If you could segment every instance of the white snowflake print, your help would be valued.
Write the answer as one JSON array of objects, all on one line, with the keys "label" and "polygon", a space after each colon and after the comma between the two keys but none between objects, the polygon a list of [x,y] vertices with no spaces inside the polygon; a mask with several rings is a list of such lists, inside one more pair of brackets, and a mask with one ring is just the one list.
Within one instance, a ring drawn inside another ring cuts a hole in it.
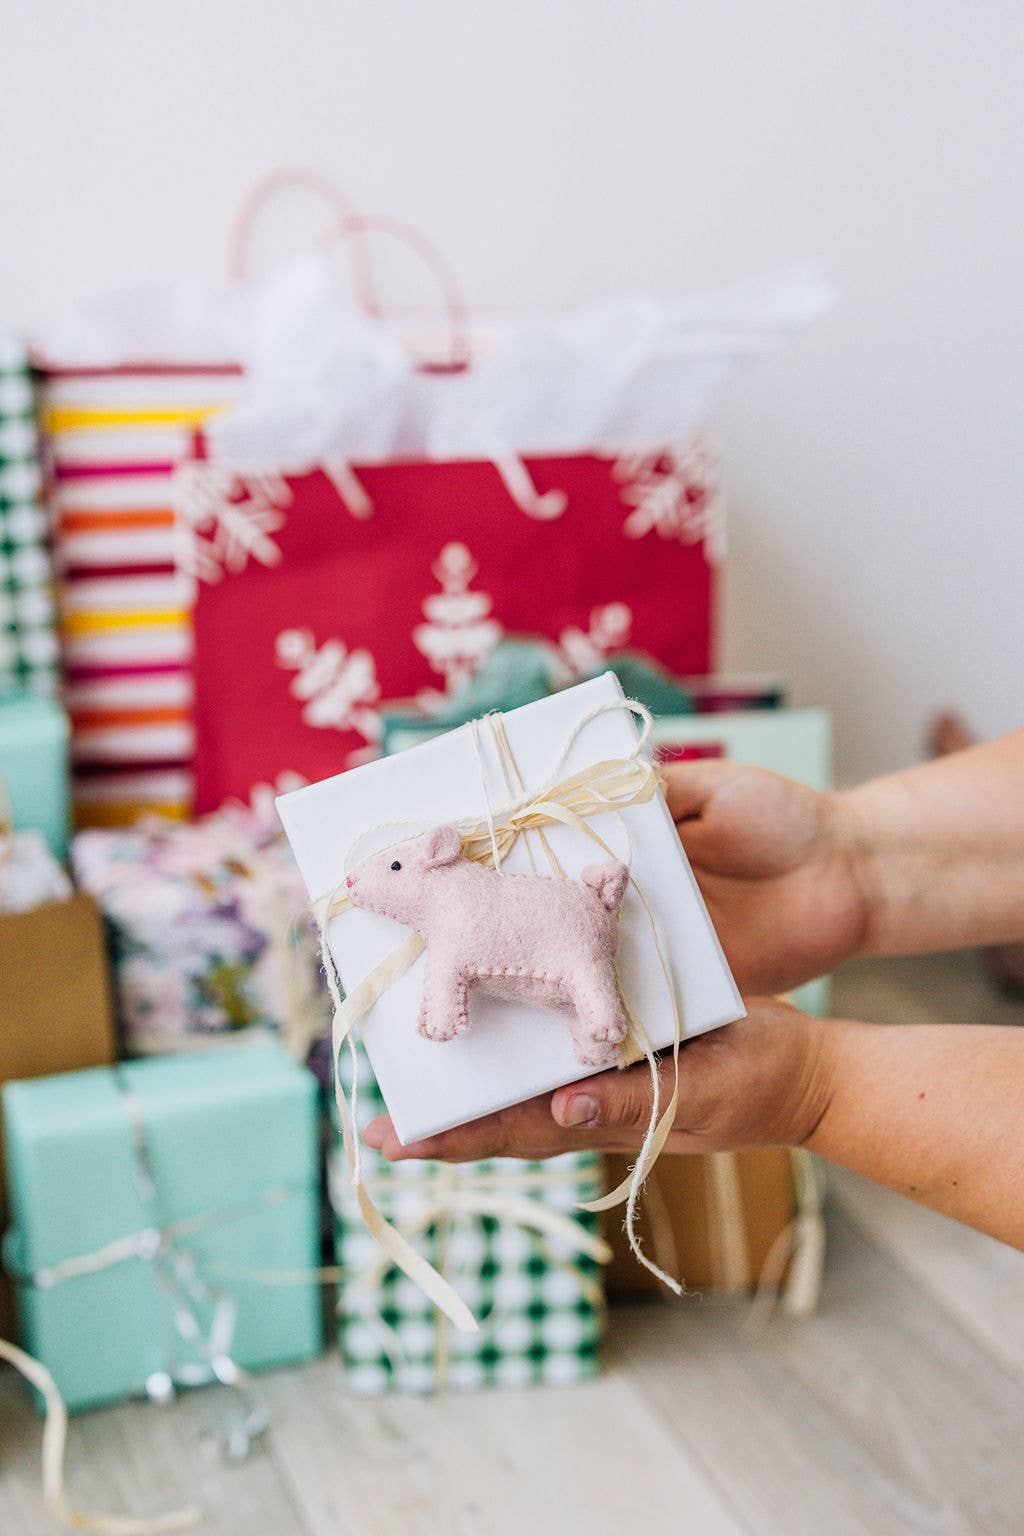
[{"label": "white snowflake print", "polygon": [[588,676],[598,668],[607,656],[621,649],[628,641],[632,626],[633,613],[629,606],[622,602],[615,602],[593,608],[586,633],[576,626],[568,626],[562,631],[558,641],[560,658],[571,680]]},{"label": "white snowflake print", "polygon": [[614,478],[622,484],[621,499],[634,509],[625,521],[623,530],[627,537],[638,539],[655,530],[660,537],[687,543],[704,543],[710,560],[718,561],[724,553],[724,506],[721,491],[721,458],[713,442],[700,436],[680,450],[665,449],[654,453],[630,453],[620,456],[613,469]]},{"label": "white snowflake print", "polygon": [[381,697],[374,656],[364,648],[349,649],[339,638],[330,638],[318,647],[312,632],[306,629],[291,629],[280,632],[274,644],[277,664],[296,673],[290,685],[290,694],[303,702],[302,720],[313,728],[357,732],[368,746],[349,755],[349,766],[370,756],[381,740],[382,720],[376,705]]},{"label": "white snowflake print", "polygon": [[219,581],[224,573],[237,574],[250,561],[272,567],[281,561],[281,551],[271,536],[285,525],[284,509],[291,504],[292,494],[284,477],[271,474],[244,475],[219,464],[199,460],[182,463],[174,473],[172,492],[176,511],[176,536],[179,547],[179,567],[194,578],[212,583]]},{"label": "white snowflake print", "polygon": [[421,605],[427,621],[414,629],[412,638],[418,650],[425,656],[432,668],[444,678],[446,693],[453,693],[472,676],[497,644],[503,632],[501,624],[491,616],[491,599],[486,593],[471,591],[470,586],[478,571],[477,563],[466,545],[454,541],[443,547],[431,570],[442,589],[441,593],[428,596]]}]

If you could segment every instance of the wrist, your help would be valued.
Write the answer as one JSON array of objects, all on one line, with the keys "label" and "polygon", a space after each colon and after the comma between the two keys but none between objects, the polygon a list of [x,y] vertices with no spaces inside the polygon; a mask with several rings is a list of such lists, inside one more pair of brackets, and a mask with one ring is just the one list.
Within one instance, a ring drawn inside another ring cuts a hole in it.
[{"label": "wrist", "polygon": [[884,927],[884,916],[887,906],[884,871],[880,855],[881,849],[870,793],[871,785],[833,794],[828,797],[828,824],[834,855],[847,872],[854,901],[858,909],[858,921],[855,926],[860,936],[849,958],[881,952],[880,935]]},{"label": "wrist", "polygon": [[819,1114],[801,1144],[807,1150],[839,1163],[847,1163],[850,1151],[851,1135],[855,1140],[859,1134],[864,1108],[859,1092],[853,1085],[858,1082],[865,1058],[871,1054],[871,1043],[877,1036],[883,1040],[892,1036],[892,1027],[876,1025],[848,1019],[828,1019],[826,1025],[825,1063],[822,1070],[826,1084],[819,1101]]},{"label": "wrist", "polygon": [[841,1028],[835,1020],[807,1016],[808,1040],[804,1068],[798,1079],[787,1133],[783,1139],[790,1145],[815,1149],[814,1144],[829,1116],[835,1098],[842,1044]]}]

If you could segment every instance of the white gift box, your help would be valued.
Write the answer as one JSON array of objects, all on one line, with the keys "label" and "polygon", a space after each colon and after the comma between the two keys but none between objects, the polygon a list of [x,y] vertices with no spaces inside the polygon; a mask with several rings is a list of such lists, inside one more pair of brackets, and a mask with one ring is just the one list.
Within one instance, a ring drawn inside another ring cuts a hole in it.
[{"label": "white gift box", "polygon": [[[470,1029],[444,1044],[423,1038],[416,1031],[426,957],[422,956],[376,1002],[360,1025],[367,1052],[399,1137],[408,1144],[591,1074],[577,1062],[565,1016],[545,1009],[470,993]],[[280,797],[276,804],[312,901],[336,889],[356,862],[400,838],[469,817],[499,816],[509,796],[491,731],[466,725],[423,744]],[[592,818],[589,824],[629,867],[655,919],[663,953],[678,1003],[684,1039],[742,1017],[743,1005],[661,794],[649,802]],[[610,673],[503,715],[507,741],[527,792],[548,782],[574,727],[595,709],[624,700],[618,680]],[[638,893],[628,886],[621,908],[618,974],[623,994],[657,1050],[673,1044],[676,1013],[648,917]],[[355,908],[331,919],[327,935],[342,985],[349,992],[408,936],[409,929],[369,911]],[[624,708],[600,712],[580,730],[558,775],[562,778],[599,762],[628,757],[638,742],[634,717]],[[567,875],[607,857],[584,833],[559,823],[544,832]],[[504,867],[527,872],[531,866],[525,839],[530,838],[538,872],[548,867],[534,832],[519,836]]]}]

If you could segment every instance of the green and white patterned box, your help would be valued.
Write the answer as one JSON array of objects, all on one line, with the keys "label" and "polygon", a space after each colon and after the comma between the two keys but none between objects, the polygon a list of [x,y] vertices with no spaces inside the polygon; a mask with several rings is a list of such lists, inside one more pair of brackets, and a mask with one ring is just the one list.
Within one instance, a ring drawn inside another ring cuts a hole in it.
[{"label": "green and white patterned box", "polygon": [[42,498],[32,377],[25,348],[16,339],[0,334],[0,692],[18,688],[51,694],[57,687],[59,672],[53,574]]},{"label": "green and white patterned box", "polygon": [[[596,1375],[605,1317],[600,1264],[560,1233],[541,1234],[510,1218],[485,1213],[484,1208],[512,1199],[528,1201],[577,1223],[592,1240],[598,1236],[598,1217],[575,1210],[580,1201],[596,1198],[603,1189],[600,1159],[591,1153],[570,1154],[545,1162],[504,1159],[458,1165],[429,1162],[388,1163],[380,1154],[363,1147],[363,1179],[379,1209],[452,1284],[480,1322],[480,1333],[467,1335],[453,1328],[412,1281],[386,1261],[361,1219],[336,1124],[329,1168],[337,1260],[345,1275],[338,1289],[338,1337],[347,1383],[352,1392],[366,1396],[392,1390],[420,1394],[441,1390],[578,1382]],[[385,1109],[367,1060],[359,1048],[359,1125]],[[351,1085],[351,1062],[346,1053],[342,1065],[342,1081]]]}]

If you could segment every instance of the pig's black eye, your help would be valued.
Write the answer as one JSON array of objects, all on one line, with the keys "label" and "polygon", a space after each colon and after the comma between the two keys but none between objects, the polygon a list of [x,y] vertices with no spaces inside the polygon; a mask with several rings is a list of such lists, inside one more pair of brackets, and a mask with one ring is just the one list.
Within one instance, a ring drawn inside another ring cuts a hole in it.
[{"label": "pig's black eye", "polygon": [[390,867],[392,871],[399,871],[402,867],[400,862],[397,860],[392,863]]}]

